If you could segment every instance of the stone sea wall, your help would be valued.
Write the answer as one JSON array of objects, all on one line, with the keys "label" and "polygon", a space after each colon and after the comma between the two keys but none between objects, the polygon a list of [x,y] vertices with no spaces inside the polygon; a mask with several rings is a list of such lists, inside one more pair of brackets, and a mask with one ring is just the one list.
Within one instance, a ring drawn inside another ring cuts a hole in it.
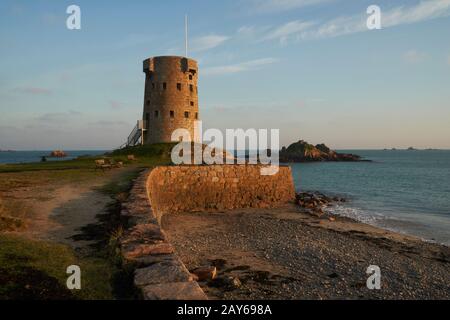
[{"label": "stone sea wall", "polygon": [[280,167],[277,174],[264,176],[260,174],[261,165],[206,165],[204,166],[164,166],[155,168],[149,175],[147,187],[153,208],[157,212],[158,220],[163,214],[182,212],[195,212],[213,210],[226,210],[240,208],[263,208],[274,207],[287,202],[295,200],[295,190],[290,167],[286,166]]},{"label": "stone sea wall", "polygon": [[163,214],[191,211],[221,210],[252,207],[257,208],[274,207],[296,199],[290,167],[281,167],[277,174],[270,176],[260,176],[261,166],[251,165],[214,165],[212,166],[161,166],[144,172],[135,180],[127,201],[122,205],[121,216],[127,219],[128,227],[121,239],[122,254],[125,260],[135,265],[134,284],[140,289],[144,299],[159,300],[202,300],[207,298],[203,291],[177,255],[160,226],[160,221]]},{"label": "stone sea wall", "polygon": [[167,240],[165,233],[161,229],[148,197],[146,186],[150,171],[146,170],[135,180],[127,201],[122,206],[121,215],[128,220],[128,227],[121,240],[122,255],[127,263],[133,263],[135,267],[134,284],[141,292],[144,299],[149,300],[206,300],[207,298],[203,291],[176,254],[173,247]]}]

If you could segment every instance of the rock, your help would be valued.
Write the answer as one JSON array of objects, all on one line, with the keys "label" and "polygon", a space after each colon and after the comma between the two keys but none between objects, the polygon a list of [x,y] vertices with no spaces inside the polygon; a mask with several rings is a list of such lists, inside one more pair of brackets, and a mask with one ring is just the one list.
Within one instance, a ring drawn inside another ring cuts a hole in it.
[{"label": "rock", "polygon": [[213,259],[215,260],[210,260],[211,264],[212,265],[218,269],[220,270],[220,269],[224,268],[224,267],[227,263],[227,261],[223,259]]},{"label": "rock", "polygon": [[145,268],[142,268],[135,270],[135,274],[134,283],[137,286],[144,286],[152,284],[157,284],[177,282],[188,282],[194,280],[190,274],[183,264],[179,261],[174,259],[170,261],[166,262],[157,263]]},{"label": "rock", "polygon": [[203,291],[196,282],[177,282],[173,283],[149,285],[143,288],[143,293],[144,299],[149,300],[207,300],[207,297]]},{"label": "rock", "polygon": [[124,249],[124,257],[129,260],[137,259],[138,258],[149,255],[163,255],[170,254],[174,253],[174,249],[170,244],[166,243],[158,243],[156,244],[140,244],[133,247],[129,249],[127,248]]},{"label": "rock", "polygon": [[303,211],[320,217],[321,215],[325,214],[324,208],[332,206],[332,202],[345,202],[345,199],[337,197],[331,198],[321,193],[317,192],[301,192],[296,194],[296,200],[298,205],[303,208],[308,210]]},{"label": "rock", "polygon": [[50,153],[49,157],[56,157],[58,158],[67,157],[67,153],[61,150],[55,150]]},{"label": "rock", "polygon": [[143,256],[132,260],[135,262],[138,267],[144,267],[152,265],[158,263],[166,262],[170,262],[172,260],[176,259],[176,256],[173,254],[169,254],[165,255],[151,255]]},{"label": "rock", "polygon": [[235,277],[231,277],[230,282],[231,285],[235,288],[239,288],[243,285],[242,284],[239,278]]},{"label": "rock", "polygon": [[203,266],[205,267],[200,267],[193,270],[192,273],[196,275],[198,279],[198,281],[212,280],[216,278],[217,274],[217,268],[214,266]]},{"label": "rock", "polygon": [[231,276],[220,276],[222,277],[218,277],[214,280],[209,282],[209,286],[215,287],[222,288],[226,290],[232,290],[240,288],[242,284],[239,278]]},{"label": "rock", "polygon": [[127,235],[125,243],[136,241],[143,242],[150,242],[156,240],[162,241],[166,238],[164,234],[161,230],[159,226],[155,224],[139,224],[132,228],[130,232]]},{"label": "rock", "polygon": [[280,150],[279,155],[280,162],[290,163],[293,162],[300,162],[323,161],[361,161],[361,157],[357,155],[349,154],[341,154],[336,152],[332,150],[324,144],[319,144],[315,146],[308,143],[305,141],[301,140],[297,142],[292,144],[288,148],[284,147]]}]

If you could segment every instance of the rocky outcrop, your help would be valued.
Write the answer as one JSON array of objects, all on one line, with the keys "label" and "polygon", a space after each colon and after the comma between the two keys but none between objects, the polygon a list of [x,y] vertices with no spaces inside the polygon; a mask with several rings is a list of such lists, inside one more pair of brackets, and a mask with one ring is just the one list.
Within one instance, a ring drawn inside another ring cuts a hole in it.
[{"label": "rocky outcrop", "polygon": [[50,153],[49,157],[53,157],[62,158],[67,157],[67,153],[61,150],[55,150]]},{"label": "rocky outcrop", "polygon": [[280,151],[279,155],[280,159],[280,162],[288,163],[297,162],[329,161],[366,161],[368,160],[363,160],[360,156],[352,154],[348,154],[338,153],[334,151],[329,148],[324,144],[319,144],[315,146],[306,142],[306,141],[301,140],[297,142],[292,144],[288,147],[283,147]]},{"label": "rocky outcrop", "polygon": [[321,217],[325,212],[325,208],[332,206],[336,203],[343,202],[347,201],[343,198],[335,196],[336,197],[330,197],[323,194],[319,192],[301,192],[296,194],[296,202],[305,212]]}]

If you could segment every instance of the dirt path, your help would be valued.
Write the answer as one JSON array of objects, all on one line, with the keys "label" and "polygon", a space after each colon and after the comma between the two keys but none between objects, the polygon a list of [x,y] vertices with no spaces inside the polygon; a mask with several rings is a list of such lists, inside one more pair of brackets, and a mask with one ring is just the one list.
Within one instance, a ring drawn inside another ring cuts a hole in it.
[{"label": "dirt path", "polygon": [[24,201],[32,214],[27,224],[27,228],[16,233],[34,239],[45,240],[69,245],[74,248],[80,248],[89,244],[89,241],[75,240],[72,237],[80,232],[81,228],[89,224],[93,224],[97,221],[96,216],[105,212],[107,205],[113,200],[110,195],[100,191],[99,188],[127,173],[135,169],[131,168],[124,168],[115,170],[82,182],[69,183],[53,186],[49,186],[45,185],[31,190],[16,191],[15,196],[18,198],[23,197]]},{"label": "dirt path", "polygon": [[95,223],[97,214],[105,213],[105,209],[108,203],[112,201],[111,197],[102,193],[95,189],[102,185],[96,182],[89,186],[79,186],[67,185],[55,190],[54,197],[51,201],[41,203],[36,207],[37,211],[41,213],[40,218],[29,230],[30,235],[35,238],[66,244],[76,248],[82,247],[90,243],[86,241],[74,241],[72,237],[80,232],[80,228],[89,224]]}]

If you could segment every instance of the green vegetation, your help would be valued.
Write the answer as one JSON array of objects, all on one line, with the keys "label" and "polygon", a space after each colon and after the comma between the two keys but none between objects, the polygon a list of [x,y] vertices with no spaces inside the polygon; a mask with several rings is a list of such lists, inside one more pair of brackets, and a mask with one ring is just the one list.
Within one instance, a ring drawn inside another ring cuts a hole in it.
[{"label": "green vegetation", "polygon": [[[114,270],[106,260],[98,258],[79,258],[72,249],[64,245],[26,239],[15,236],[0,235],[0,299],[109,299],[113,298],[110,282]],[[71,265],[80,265],[82,272],[82,290],[69,291],[66,287],[66,268]]]},{"label": "green vegetation", "polygon": [[[158,144],[130,147],[113,151],[102,156],[97,156],[93,157],[89,156],[83,156],[76,159],[63,161],[52,161],[31,163],[19,164],[8,164],[0,166],[0,173],[13,172],[46,171],[65,171],[59,176],[64,176],[69,173],[74,179],[78,175],[83,173],[84,170],[93,171],[95,170],[94,160],[104,158],[110,158],[116,161],[116,162],[121,161],[126,165],[133,165],[144,166],[170,163],[170,153],[175,144],[173,143],[161,143]],[[134,155],[137,160],[129,160],[127,155]]]},{"label": "green vegetation", "polygon": [[167,164],[171,162],[171,158],[170,154],[173,147],[177,144],[173,143],[161,143],[157,144],[147,145],[131,147],[113,151],[112,153],[108,154],[115,159],[120,159],[127,160],[127,155],[134,155],[138,164],[144,165],[149,164]]},{"label": "green vegetation", "polygon": [[[131,281],[133,269],[129,265],[124,265],[120,254],[119,241],[124,229],[124,221],[120,215],[121,203],[127,199],[132,180],[145,168],[170,163],[170,154],[173,144],[159,144],[148,146],[142,146],[118,150],[104,156],[84,157],[67,161],[51,161],[39,163],[4,165],[0,167],[0,299],[127,299],[136,297],[136,293]],[[69,246],[50,242],[31,240],[19,235],[33,220],[32,204],[36,201],[45,201],[52,198],[41,198],[48,197],[55,188],[69,184],[80,184],[100,179],[106,183],[98,190],[110,196],[112,200],[106,209],[106,213],[98,213],[96,223],[83,227],[80,234],[73,237],[75,241],[79,240],[92,241],[90,248],[75,251]],[[80,265],[82,272],[82,290],[69,291],[66,287],[66,268],[70,265]],[[94,160],[107,157],[124,163],[125,168],[102,171],[96,170]],[[12,236],[3,232],[15,230],[18,235]],[[127,155],[134,155],[135,160],[129,160]]]}]

